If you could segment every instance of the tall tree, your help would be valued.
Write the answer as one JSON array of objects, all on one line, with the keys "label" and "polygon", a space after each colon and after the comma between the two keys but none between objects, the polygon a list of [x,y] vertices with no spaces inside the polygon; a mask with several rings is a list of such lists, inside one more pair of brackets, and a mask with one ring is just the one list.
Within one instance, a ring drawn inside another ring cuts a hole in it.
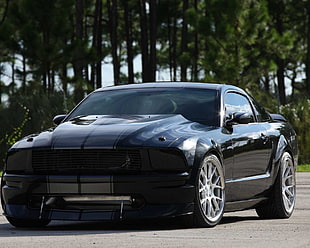
[{"label": "tall tree", "polygon": [[151,81],[150,79],[150,75],[149,54],[149,50],[148,29],[148,21],[146,9],[146,0],[139,0],[139,7],[140,23],[141,37],[140,42],[142,61],[142,81],[145,82]]},{"label": "tall tree", "polygon": [[102,33],[103,29],[102,20],[102,10],[103,12],[102,0],[96,0],[95,5],[95,10],[93,20],[94,18],[93,25],[92,46],[96,54],[96,61],[92,64],[91,73],[91,80],[92,88],[94,89],[102,87],[102,62],[101,64],[102,58]]},{"label": "tall tree", "polygon": [[75,0],[75,31],[73,39],[74,48],[73,51],[73,61],[72,61],[74,73],[75,83],[74,92],[76,102],[77,101],[81,100],[84,96],[84,80],[83,69],[85,56],[84,47],[84,12],[84,0]]},{"label": "tall tree", "polygon": [[310,0],[308,0],[306,3],[306,23],[307,23],[306,27],[306,45],[307,49],[306,58],[306,91],[309,98],[310,96]]},{"label": "tall tree", "polygon": [[83,53],[82,46],[83,42],[84,18],[84,1],[82,0],[75,0],[75,36],[76,48],[75,55],[73,63],[74,73],[77,79],[83,79],[83,68],[82,57]]},{"label": "tall tree", "polygon": [[188,25],[187,21],[186,12],[188,8],[188,0],[183,0],[183,8],[182,12],[183,16],[182,25],[181,47],[181,62],[180,60],[181,66],[181,81],[187,81],[187,74],[188,64],[187,60],[188,44]]},{"label": "tall tree", "polygon": [[133,52],[133,44],[132,20],[132,16],[131,5],[130,8],[127,0],[123,0],[124,10],[124,17],[126,34],[126,38],[127,58],[128,78],[128,82],[129,84],[134,83],[134,68],[133,61],[134,57]]},{"label": "tall tree", "polygon": [[150,57],[149,55],[150,61],[149,60],[150,65],[150,81],[156,81],[156,51],[157,27],[157,5],[156,0],[150,0],[149,9],[150,7],[150,15],[149,19],[150,31]]},{"label": "tall tree", "polygon": [[[278,55],[276,61],[278,69],[277,70],[277,78],[278,88],[279,100],[282,105],[286,104],[285,83],[285,74],[284,76],[285,70],[285,60]],[[275,21],[275,28],[281,38],[283,35],[284,30],[282,17],[284,10],[284,6],[285,8],[284,2],[281,0],[276,0],[275,2],[274,0],[274,5],[271,4],[270,8],[273,8]]]},{"label": "tall tree", "polygon": [[142,59],[142,81],[145,82],[156,81],[156,67],[157,55],[156,57],[157,51],[156,43],[157,37],[157,0],[151,0],[148,2],[145,0],[140,0],[139,4],[140,24],[141,37],[140,42],[141,51]]},{"label": "tall tree", "polygon": [[117,33],[118,27],[118,10],[117,12],[118,5],[118,1],[116,0],[107,0],[107,4],[109,16],[110,37],[112,54],[113,68],[114,82],[115,86],[121,84],[120,79],[120,64],[118,56],[118,31]]},{"label": "tall tree", "polygon": [[[199,54],[199,40],[198,27],[198,23],[196,20],[194,27],[195,28],[194,35],[194,47],[193,60],[192,65],[193,63],[192,70],[192,79],[195,81],[199,80],[198,79],[198,72]],[[198,0],[194,0],[194,7],[195,13],[198,13]]]}]

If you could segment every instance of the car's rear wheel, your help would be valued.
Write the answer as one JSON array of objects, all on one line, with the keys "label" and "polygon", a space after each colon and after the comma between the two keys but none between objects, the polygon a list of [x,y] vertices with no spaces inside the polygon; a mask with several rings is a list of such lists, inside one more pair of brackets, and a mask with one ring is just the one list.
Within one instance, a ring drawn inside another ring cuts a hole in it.
[{"label": "car's rear wheel", "polygon": [[218,158],[214,155],[207,155],[203,160],[200,166],[197,174],[196,183],[195,208],[193,217],[194,225],[204,227],[212,227],[218,224],[221,220],[224,212],[225,202],[225,183],[223,169],[221,163]]},{"label": "car's rear wheel", "polygon": [[17,227],[25,228],[36,227],[43,227],[49,224],[50,222],[50,220],[38,220],[26,219],[22,219],[11,217],[6,217],[9,223],[14,226]]},{"label": "car's rear wheel", "polygon": [[292,157],[287,151],[282,156],[280,162],[279,171],[275,183],[273,193],[268,201],[264,204],[256,208],[257,215],[262,218],[289,218],[293,212],[295,204],[296,198],[296,182],[295,169]]}]

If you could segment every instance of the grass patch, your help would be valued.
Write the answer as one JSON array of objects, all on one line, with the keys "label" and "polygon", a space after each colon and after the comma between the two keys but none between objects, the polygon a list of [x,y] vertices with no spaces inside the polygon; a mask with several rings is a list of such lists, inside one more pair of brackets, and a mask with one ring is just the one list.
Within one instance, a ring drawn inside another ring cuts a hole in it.
[{"label": "grass patch", "polygon": [[310,164],[306,164],[302,165],[298,165],[297,168],[297,172],[310,172]]}]

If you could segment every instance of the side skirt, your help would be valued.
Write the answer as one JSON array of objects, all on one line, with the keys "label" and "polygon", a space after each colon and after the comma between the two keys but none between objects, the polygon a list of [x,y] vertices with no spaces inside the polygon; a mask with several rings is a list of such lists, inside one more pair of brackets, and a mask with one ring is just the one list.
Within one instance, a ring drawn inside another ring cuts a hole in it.
[{"label": "side skirt", "polygon": [[263,197],[254,199],[238,201],[230,202],[226,202],[225,207],[225,212],[230,212],[244,210],[253,208],[257,205],[264,201],[265,201],[269,199],[266,197]]}]

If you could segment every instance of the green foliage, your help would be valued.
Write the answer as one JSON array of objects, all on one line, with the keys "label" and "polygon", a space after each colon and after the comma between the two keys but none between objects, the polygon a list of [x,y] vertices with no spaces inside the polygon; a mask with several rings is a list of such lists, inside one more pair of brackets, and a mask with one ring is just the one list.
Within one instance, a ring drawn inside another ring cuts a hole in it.
[{"label": "green foliage", "polygon": [[23,137],[23,130],[27,122],[31,119],[29,116],[29,109],[28,109],[25,107],[21,106],[25,111],[24,117],[23,120],[19,126],[13,128],[13,132],[10,134],[5,134],[4,139],[3,137],[0,141],[0,145],[2,143],[4,143],[9,146],[11,146],[15,143],[20,139]]},{"label": "green foliage", "polygon": [[56,92],[50,97],[39,89],[37,89],[33,86],[29,86],[25,91],[29,93],[32,88],[32,94],[22,95],[21,89],[12,94],[9,99],[10,104],[5,107],[0,107],[0,116],[1,120],[0,125],[0,168],[2,168],[6,152],[10,146],[23,137],[30,134],[41,131],[50,127],[53,126],[52,120],[55,115],[60,114],[64,114],[68,112],[68,109],[73,109],[74,103],[71,96],[67,97],[61,92]]},{"label": "green foliage", "polygon": [[298,165],[297,168],[297,172],[310,172],[310,164],[305,164],[301,165]]},{"label": "green foliage", "polygon": [[292,125],[296,131],[298,140],[300,153],[299,160],[301,164],[310,162],[310,131],[309,127],[310,119],[310,99],[299,99],[301,100],[286,105],[281,107],[281,112],[287,119]]}]

